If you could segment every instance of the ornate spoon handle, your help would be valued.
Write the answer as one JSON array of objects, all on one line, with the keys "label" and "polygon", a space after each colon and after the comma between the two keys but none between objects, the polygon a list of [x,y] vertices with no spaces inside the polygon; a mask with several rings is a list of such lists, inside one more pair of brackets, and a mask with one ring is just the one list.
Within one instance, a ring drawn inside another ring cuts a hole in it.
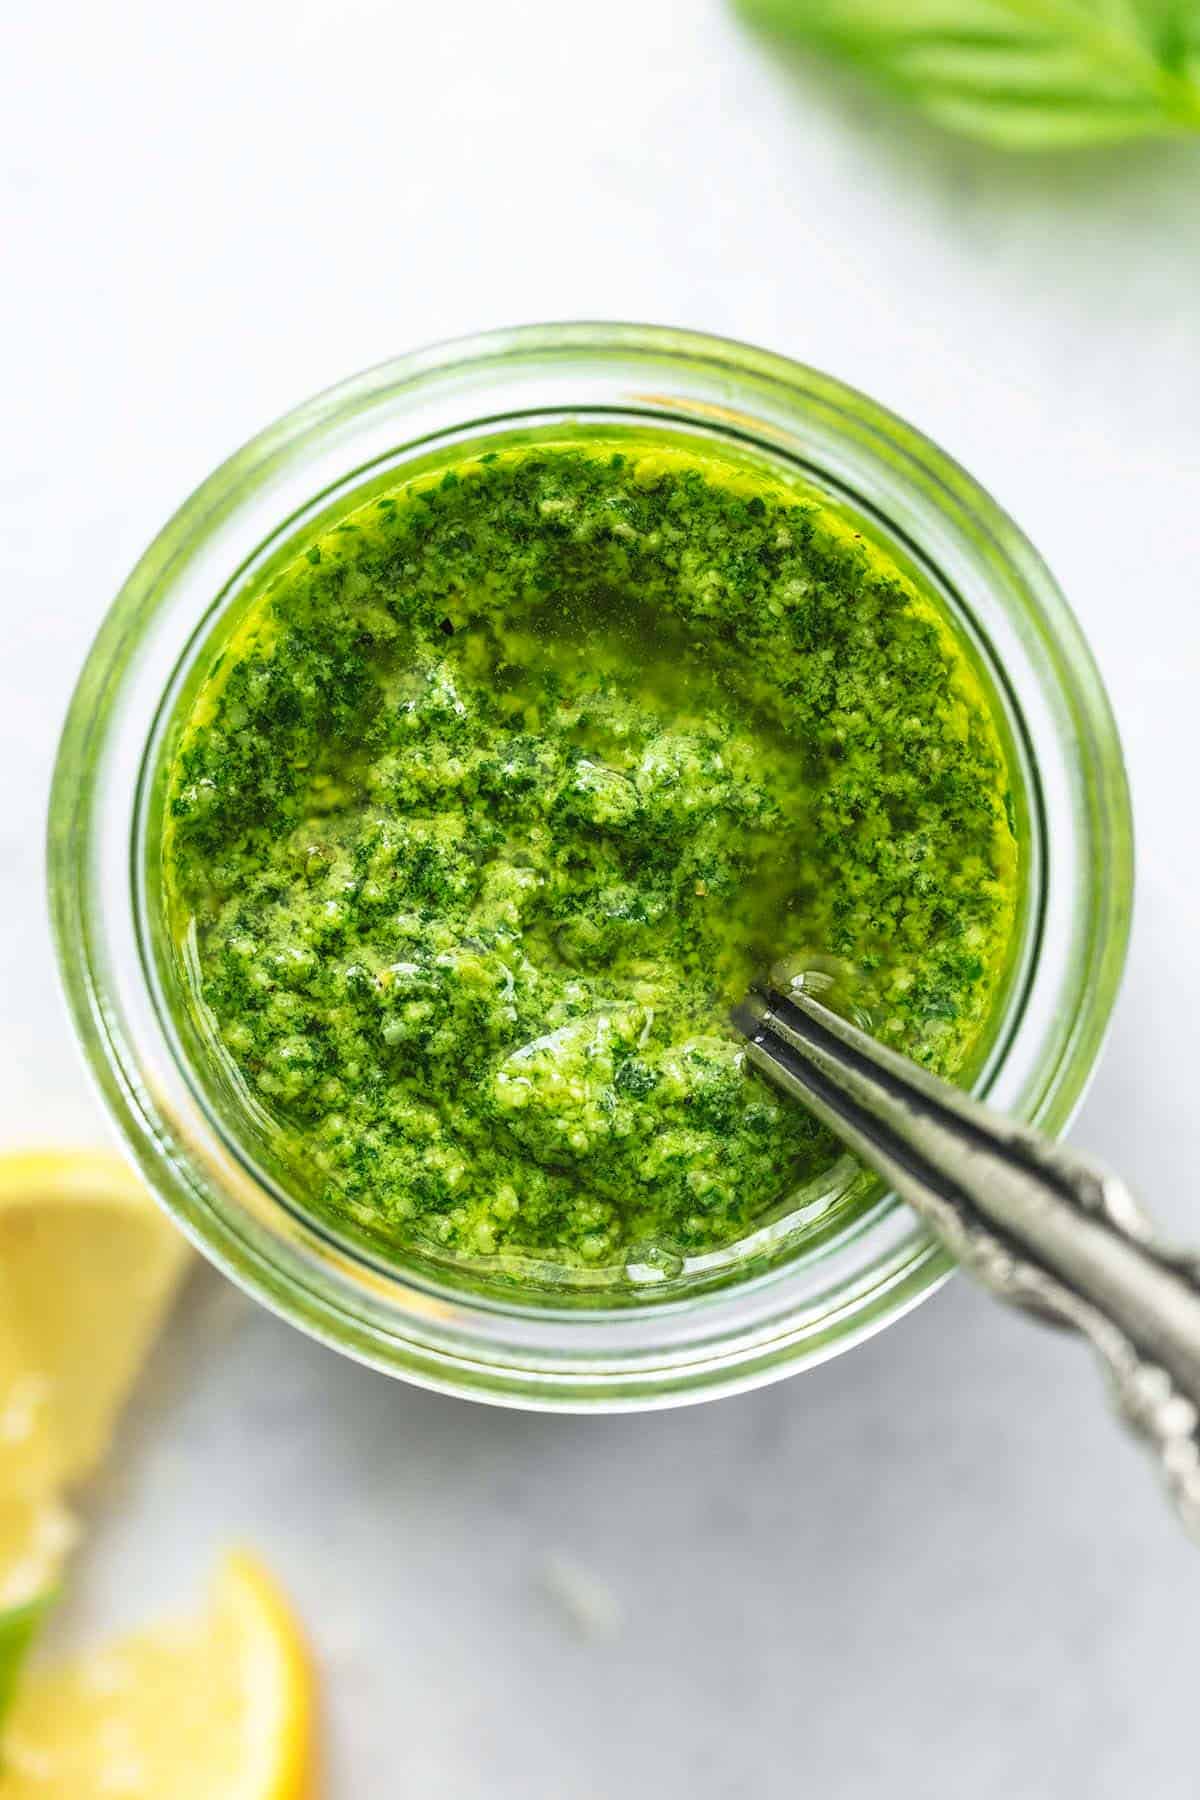
[{"label": "ornate spoon handle", "polygon": [[1200,1260],[1164,1247],[1121,1179],[1038,1132],[993,1111],[895,1053],[803,992],[768,989],[753,991],[733,1015],[753,1063],[779,1087],[802,1100],[930,1224],[961,1265],[1000,1298],[1083,1334],[1104,1360],[1118,1414],[1150,1445],[1185,1527],[1200,1540]]}]

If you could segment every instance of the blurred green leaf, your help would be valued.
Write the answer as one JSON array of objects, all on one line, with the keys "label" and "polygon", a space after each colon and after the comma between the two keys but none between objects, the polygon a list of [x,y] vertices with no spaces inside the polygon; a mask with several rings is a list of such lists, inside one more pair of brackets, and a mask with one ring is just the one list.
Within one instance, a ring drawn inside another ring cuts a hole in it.
[{"label": "blurred green leaf", "polygon": [[2,1724],[29,1647],[56,1596],[51,1592],[37,1597],[24,1605],[0,1613],[0,1724]]},{"label": "blurred green leaf", "polygon": [[765,27],[849,62],[944,126],[1003,148],[1046,149],[1200,130],[1200,0],[736,0],[742,14]]}]

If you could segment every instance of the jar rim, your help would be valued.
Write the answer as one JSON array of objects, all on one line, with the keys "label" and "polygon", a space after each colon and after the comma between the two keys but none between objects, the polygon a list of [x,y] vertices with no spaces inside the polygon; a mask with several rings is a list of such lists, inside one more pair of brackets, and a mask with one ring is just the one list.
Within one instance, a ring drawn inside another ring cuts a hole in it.
[{"label": "jar rim", "polygon": [[[766,1301],[747,1307],[750,1280],[684,1302],[682,1326],[660,1306],[551,1322],[532,1334],[522,1307],[490,1309],[363,1264],[303,1219],[284,1220],[184,1106],[162,1045],[153,1038],[129,932],[138,760],[161,702],[170,651],[268,528],[275,535],[338,488],[356,485],[383,459],[410,459],[426,445],[524,418],[613,412],[751,442],[852,490],[923,554],[937,536],[937,564],[995,608],[1002,676],[1029,686],[1017,714],[1036,740],[1034,774],[1053,765],[1047,798],[1051,871],[1044,928],[1058,936],[1057,991],[1044,997],[1041,1053],[1002,1101],[1049,1130],[1062,1129],[1079,1100],[1102,1043],[1123,968],[1132,899],[1132,828],[1119,737],[1098,671],[1067,602],[1021,531],[964,471],[913,428],[846,385],[770,351],[692,332],[630,324],[576,323],[517,327],[427,347],[354,376],[286,413],[223,463],[164,526],[116,597],[85,663],[67,715],[52,786],[48,846],[52,921],[60,968],[77,1033],[109,1109],[153,1189],[202,1249],[232,1276],[295,1323],[362,1360],[432,1386],[515,1405],[576,1409],[673,1405],[756,1384],[835,1354],[901,1315],[945,1279],[950,1259],[894,1201],[876,1210],[833,1247],[841,1265],[790,1294],[788,1269],[771,1273]],[[862,1263],[862,1237],[874,1238],[869,1262]]]}]

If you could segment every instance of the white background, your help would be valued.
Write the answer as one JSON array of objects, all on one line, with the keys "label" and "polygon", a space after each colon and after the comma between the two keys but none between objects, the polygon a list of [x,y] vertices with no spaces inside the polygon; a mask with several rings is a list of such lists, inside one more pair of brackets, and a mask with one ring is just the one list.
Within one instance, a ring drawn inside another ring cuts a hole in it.
[{"label": "white background", "polygon": [[[1048,556],[1098,651],[1125,735],[1141,842],[1135,948],[1112,1042],[1075,1135],[1122,1167],[1176,1229],[1200,1240],[1196,1193],[1200,712],[1200,145],[1015,161],[947,139],[814,66],[780,59],[712,0],[422,0],[115,0],[5,1],[0,294],[4,565],[0,646],[0,979],[4,1010],[0,1142],[98,1139],[104,1128],[71,1046],[56,993],[42,894],[42,820],[54,740],[74,675],[110,596],[169,510],[240,441],[306,394],[368,363],[437,337],[530,318],[610,316],[684,324],[753,340],[824,367],[912,418],[991,488]],[[1109,1423],[1082,1351],[1000,1314],[962,1283],[840,1363],[750,1397],[654,1418],[559,1420],[494,1412],[390,1384],[319,1349],[203,1273],[188,1293],[100,1493],[62,1637],[87,1636],[192,1593],[229,1537],[259,1544],[291,1585],[324,1659],[334,1800],[662,1797],[1189,1800],[1194,1794],[1199,1561],[1170,1524],[1146,1472]],[[582,1582],[619,1612],[607,1634],[579,1631],[569,1591]]]}]

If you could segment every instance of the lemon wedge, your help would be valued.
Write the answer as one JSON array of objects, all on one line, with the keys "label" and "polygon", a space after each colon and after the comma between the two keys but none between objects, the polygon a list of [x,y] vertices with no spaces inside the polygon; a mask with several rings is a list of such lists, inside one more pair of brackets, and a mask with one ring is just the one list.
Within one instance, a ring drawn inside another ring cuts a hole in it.
[{"label": "lemon wedge", "polygon": [[316,1793],[314,1681],[300,1628],[275,1583],[254,1558],[240,1553],[225,1559],[201,1616],[142,1632],[56,1669],[35,1670],[22,1680],[4,1735],[0,1795],[3,1800],[99,1800],[117,1795],[137,1800],[313,1800]]},{"label": "lemon wedge", "polygon": [[9,1702],[26,1650],[58,1588],[63,1564],[76,1534],[62,1494],[92,1471],[107,1445],[116,1418],[186,1262],[187,1247],[134,1176],[109,1152],[69,1151],[0,1155],[0,1717]]},{"label": "lemon wedge", "polygon": [[107,1152],[72,1151],[0,1155],[0,1498],[52,1495],[88,1476],[103,1455],[115,1421],[185,1265],[187,1245],[122,1160]]}]

